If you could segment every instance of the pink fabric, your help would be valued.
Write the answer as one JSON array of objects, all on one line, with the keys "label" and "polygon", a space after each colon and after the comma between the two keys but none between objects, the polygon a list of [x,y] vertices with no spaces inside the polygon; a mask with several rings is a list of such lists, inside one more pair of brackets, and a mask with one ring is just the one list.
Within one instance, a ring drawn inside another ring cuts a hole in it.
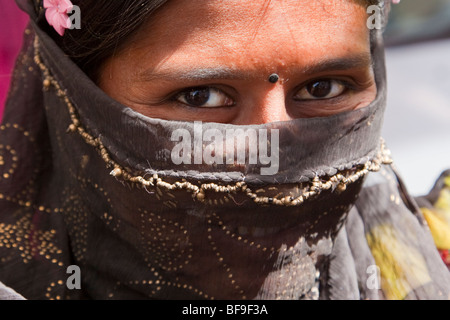
[{"label": "pink fabric", "polygon": [[12,72],[16,57],[20,50],[22,42],[22,36],[28,20],[28,16],[17,7],[15,1],[11,0],[7,0],[1,3],[0,33],[0,121],[2,117],[11,78]]}]

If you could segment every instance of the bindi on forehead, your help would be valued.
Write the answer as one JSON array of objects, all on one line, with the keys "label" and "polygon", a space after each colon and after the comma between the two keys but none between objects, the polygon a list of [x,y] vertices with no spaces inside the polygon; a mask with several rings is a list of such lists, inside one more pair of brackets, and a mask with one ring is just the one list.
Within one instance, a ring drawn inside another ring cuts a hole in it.
[{"label": "bindi on forehead", "polygon": [[[370,40],[364,17],[365,9],[351,0],[276,0],[228,0],[224,1],[212,0],[196,0],[195,5],[190,1],[171,1],[152,17],[149,24],[140,30],[128,47],[115,55],[115,70],[121,70],[121,76],[131,82],[164,81],[207,81],[217,79],[240,80],[258,79],[271,82],[268,78],[273,72],[285,79],[291,76],[288,72],[305,73],[319,69],[331,69],[332,60],[350,60],[357,55],[365,55],[370,57]],[[339,65],[349,64],[337,61]]]},{"label": "bindi on forehead", "polygon": [[309,76],[334,71],[370,69],[372,65],[372,61],[370,53],[366,52],[362,52],[342,57],[326,58],[318,57],[312,64],[304,64],[290,65],[286,68],[279,69],[283,73],[275,72],[268,74],[268,70],[261,68],[251,68],[248,66],[241,66],[241,68],[232,68],[221,65],[210,64],[210,66],[191,64],[183,63],[175,65],[171,64],[158,68],[143,69],[140,73],[137,74],[136,80],[140,82],[149,82],[153,81],[162,82],[175,82],[179,81],[206,82],[217,80],[264,80],[274,84],[279,80],[281,75],[289,77],[303,75]]}]

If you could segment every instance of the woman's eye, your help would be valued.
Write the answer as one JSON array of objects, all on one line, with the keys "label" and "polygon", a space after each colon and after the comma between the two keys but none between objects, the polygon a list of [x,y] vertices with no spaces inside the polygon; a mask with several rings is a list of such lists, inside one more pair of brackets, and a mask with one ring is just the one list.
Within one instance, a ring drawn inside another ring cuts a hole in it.
[{"label": "woman's eye", "polygon": [[184,91],[178,94],[176,98],[176,101],[180,102],[193,107],[212,108],[233,106],[234,102],[230,97],[220,90],[214,88],[208,87],[199,87],[197,88],[192,88]]},{"label": "woman's eye", "polygon": [[319,80],[311,82],[298,91],[294,98],[297,100],[309,100],[326,99],[330,99],[338,96],[342,94],[347,88],[347,86],[340,82],[336,80]]}]

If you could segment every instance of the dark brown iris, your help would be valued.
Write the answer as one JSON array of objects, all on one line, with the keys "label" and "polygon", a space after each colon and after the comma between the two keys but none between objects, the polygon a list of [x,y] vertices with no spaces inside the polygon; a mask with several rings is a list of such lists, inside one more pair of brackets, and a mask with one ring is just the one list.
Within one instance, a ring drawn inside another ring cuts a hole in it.
[{"label": "dark brown iris", "polygon": [[307,88],[308,93],[312,96],[316,98],[323,98],[327,96],[331,93],[332,88],[332,84],[331,81],[324,80],[320,80],[320,81],[313,82],[308,85]]},{"label": "dark brown iris", "polygon": [[194,106],[201,106],[207,103],[210,97],[210,89],[208,88],[194,88],[185,94],[184,96],[187,103]]}]

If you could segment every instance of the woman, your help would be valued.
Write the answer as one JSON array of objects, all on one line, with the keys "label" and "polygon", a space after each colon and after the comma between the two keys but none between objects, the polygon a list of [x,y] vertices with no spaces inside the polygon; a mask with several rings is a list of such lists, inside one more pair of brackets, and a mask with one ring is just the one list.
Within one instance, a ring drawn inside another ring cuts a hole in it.
[{"label": "woman", "polygon": [[[449,298],[450,279],[415,201],[406,194],[391,165],[391,159],[380,136],[386,94],[381,29],[368,27],[367,7],[375,3],[363,1],[221,1],[217,0],[185,1],[72,1],[81,11],[81,28],[71,30],[63,13],[72,3],[57,0],[46,2],[18,1],[31,18],[1,130],[4,172],[1,182],[2,220],[1,281],[27,298],[76,299],[123,299],[142,298],[165,299],[426,299]],[[386,15],[389,8],[382,3],[376,7]]]}]

